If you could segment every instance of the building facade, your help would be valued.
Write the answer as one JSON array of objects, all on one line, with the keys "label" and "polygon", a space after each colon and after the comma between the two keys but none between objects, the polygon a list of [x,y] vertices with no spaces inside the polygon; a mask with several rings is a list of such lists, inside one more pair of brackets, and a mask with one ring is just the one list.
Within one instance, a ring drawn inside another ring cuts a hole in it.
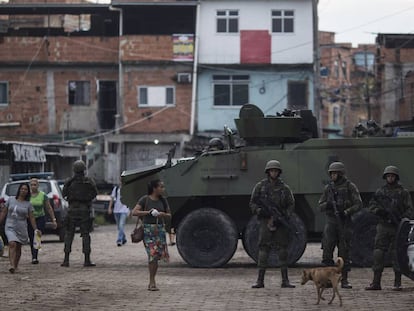
[{"label": "building facade", "polygon": [[285,109],[311,109],[318,113],[313,72],[317,53],[316,0],[232,1],[193,1],[187,0],[139,1],[113,1],[109,4],[93,4],[86,2],[43,2],[23,0],[0,4],[0,135],[3,140],[19,140],[44,143],[78,144],[84,148],[79,153],[87,162],[90,175],[103,182],[116,183],[121,171],[154,164],[161,159],[165,160],[169,150],[176,145],[175,157],[186,156],[185,146],[194,136],[222,132],[224,124],[233,127],[241,105],[248,103],[256,104],[267,114],[274,114]]},{"label": "building facade", "polygon": [[198,131],[222,130],[224,125],[234,128],[234,118],[238,117],[240,105],[250,103],[259,106],[266,114],[273,115],[286,109],[315,109],[314,100],[314,63],[316,38],[314,31],[317,26],[315,18],[316,5],[314,1],[211,1],[201,1],[198,36],[199,42],[197,101],[197,118]]},{"label": "building facade", "polygon": [[320,84],[321,122],[323,135],[330,138],[341,137],[348,137],[352,136],[354,127],[361,123],[365,125],[368,120],[380,121],[380,106],[378,102],[378,90],[376,76],[376,46],[372,44],[360,45],[354,48],[351,43],[339,43],[335,42],[335,32],[319,31],[320,75]]},{"label": "building facade", "polygon": [[378,48],[377,53],[378,64],[377,77],[379,85],[379,89],[381,94],[381,122],[384,124],[392,121],[403,120],[411,120],[414,115],[414,34],[378,34],[376,40]]}]

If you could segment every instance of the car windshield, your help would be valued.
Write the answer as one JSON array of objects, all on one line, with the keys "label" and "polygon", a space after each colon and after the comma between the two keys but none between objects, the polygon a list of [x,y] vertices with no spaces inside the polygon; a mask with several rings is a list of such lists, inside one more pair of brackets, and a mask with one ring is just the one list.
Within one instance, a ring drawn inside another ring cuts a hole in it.
[{"label": "car windshield", "polygon": [[[25,182],[13,183],[7,185],[5,193],[9,196],[16,196],[20,184],[25,183],[29,184],[29,181],[23,181]],[[42,191],[47,194],[50,192],[51,192],[51,187],[50,182],[46,181],[39,181],[39,190]]]}]

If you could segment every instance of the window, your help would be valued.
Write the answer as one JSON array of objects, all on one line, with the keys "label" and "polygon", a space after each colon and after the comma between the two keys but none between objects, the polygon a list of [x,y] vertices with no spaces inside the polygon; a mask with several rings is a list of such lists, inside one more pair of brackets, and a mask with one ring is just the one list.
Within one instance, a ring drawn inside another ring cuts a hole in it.
[{"label": "window", "polygon": [[347,80],[348,79],[347,70],[347,63],[346,61],[342,61],[342,73],[343,79]]},{"label": "window", "polygon": [[334,74],[335,78],[337,78],[338,80],[339,76],[339,65],[337,60],[335,60],[333,65],[334,67]]},{"label": "window", "polygon": [[307,93],[308,89],[308,85],[306,81],[289,81],[288,84],[288,108],[293,110],[302,109],[308,109],[308,98]]},{"label": "window", "polygon": [[175,91],[174,87],[157,86],[155,87],[139,87],[138,92],[138,106],[143,107],[147,106],[150,107],[157,107],[169,105],[175,105]]},{"label": "window", "polygon": [[249,75],[213,75],[214,106],[240,106],[249,102]]},{"label": "window", "polygon": [[0,105],[8,105],[8,83],[6,82],[0,82]]},{"label": "window", "polygon": [[353,57],[354,64],[359,67],[362,67],[367,69],[365,70],[373,71],[374,69],[375,58],[375,54],[370,52],[362,51],[360,52],[356,52]]},{"label": "window", "polygon": [[88,81],[69,81],[68,87],[69,101],[69,105],[80,106],[86,106],[90,105],[90,82]]},{"label": "window", "polygon": [[320,69],[320,76],[323,78],[325,78],[329,76],[329,68],[325,66],[321,66]]},{"label": "window", "polygon": [[272,13],[272,32],[275,33],[293,33],[294,31],[294,11],[292,10],[273,10]]},{"label": "window", "polygon": [[333,107],[332,112],[332,124],[335,126],[339,126],[340,108],[338,106],[334,106],[336,107]]},{"label": "window", "polygon": [[236,10],[220,10],[216,12],[216,16],[217,24],[216,22],[217,33],[238,33],[239,31],[238,20],[239,16],[239,12]]}]

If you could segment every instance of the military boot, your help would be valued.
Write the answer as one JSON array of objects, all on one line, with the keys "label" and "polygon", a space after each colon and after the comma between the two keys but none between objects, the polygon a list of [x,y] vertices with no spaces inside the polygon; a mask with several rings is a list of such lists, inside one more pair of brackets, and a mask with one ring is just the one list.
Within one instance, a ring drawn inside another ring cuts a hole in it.
[{"label": "military boot", "polygon": [[267,270],[263,269],[259,269],[258,276],[258,278],[255,284],[251,286],[253,287],[251,288],[264,288],[264,279],[265,271]]},{"label": "military boot", "polygon": [[61,266],[64,267],[69,267],[69,253],[65,253],[64,261],[62,262]]},{"label": "military boot", "polygon": [[84,267],[92,267],[96,266],[96,264],[92,262],[91,262],[90,258],[90,254],[85,254],[84,265],[83,263]]},{"label": "military boot", "polygon": [[366,287],[365,290],[381,290],[381,280],[382,272],[380,271],[374,271],[374,277],[373,282],[369,285],[371,286]]},{"label": "military boot", "polygon": [[401,283],[401,272],[394,271],[395,276],[394,281],[394,287],[391,289],[394,291],[400,291],[402,290]]},{"label": "military boot", "polygon": [[282,282],[281,287],[284,288],[295,288],[295,286],[291,284],[290,283],[288,277],[288,270],[285,266],[285,268],[281,268]]},{"label": "military boot", "polygon": [[350,283],[348,281],[348,271],[342,271],[341,287],[345,289],[352,289],[352,287]]}]

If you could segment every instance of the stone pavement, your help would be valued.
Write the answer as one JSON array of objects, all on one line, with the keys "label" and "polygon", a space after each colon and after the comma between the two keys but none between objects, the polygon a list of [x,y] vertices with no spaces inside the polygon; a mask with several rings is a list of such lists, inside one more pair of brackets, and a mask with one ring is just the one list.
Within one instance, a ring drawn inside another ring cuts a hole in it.
[{"label": "stone pavement", "polygon": [[[297,286],[293,289],[280,289],[280,273],[278,269],[269,269],[266,275],[264,289],[250,289],[257,276],[256,264],[245,254],[241,242],[234,257],[224,268],[209,269],[193,268],[186,265],[179,255],[175,246],[169,248],[171,258],[170,263],[161,263],[156,278],[160,292],[147,291],[148,279],[147,258],[142,243],[137,245],[129,243],[121,247],[115,246],[116,229],[115,225],[96,227],[92,235],[92,258],[98,265],[93,268],[84,268],[79,233],[75,237],[71,259],[71,266],[67,268],[59,267],[63,257],[63,244],[55,241],[58,237],[51,235],[45,235],[39,259],[40,265],[31,265],[29,246],[24,247],[18,273],[13,275],[8,272],[8,258],[4,257],[0,258],[0,311],[17,310],[184,310],[302,310],[412,310],[414,302],[414,282],[403,277],[404,291],[395,293],[391,290],[393,275],[391,267],[385,270],[382,284],[384,289],[380,291],[368,292],[363,289],[371,282],[372,273],[369,268],[353,268],[350,274],[350,281],[354,287],[350,290],[339,289],[343,299],[343,308],[339,307],[339,300],[335,299],[332,305],[328,305],[326,300],[316,307],[316,289],[312,283],[301,286],[299,282],[302,269],[319,265],[321,254],[320,243],[309,243],[304,255],[295,267],[289,269],[290,280]],[[126,231],[128,235],[131,231],[134,225],[129,223]],[[330,289],[323,294],[327,299],[332,294]]]}]

